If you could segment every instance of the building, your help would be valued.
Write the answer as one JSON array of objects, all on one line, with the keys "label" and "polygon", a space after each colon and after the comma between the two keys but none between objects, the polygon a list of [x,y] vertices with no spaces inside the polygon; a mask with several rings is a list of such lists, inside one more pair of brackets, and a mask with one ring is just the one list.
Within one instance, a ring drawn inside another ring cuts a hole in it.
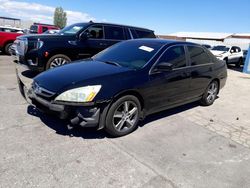
[{"label": "building", "polygon": [[172,39],[177,40],[181,40],[202,44],[208,44],[212,46],[219,45],[231,45],[229,46],[235,45],[240,47],[244,50],[246,50],[249,48],[250,40],[250,33],[221,33],[203,32],[178,32],[173,34],[165,35],[158,35],[159,38]]},{"label": "building", "polygon": [[20,27],[21,25],[21,19],[6,17],[0,17],[0,26],[7,26],[16,27]]}]

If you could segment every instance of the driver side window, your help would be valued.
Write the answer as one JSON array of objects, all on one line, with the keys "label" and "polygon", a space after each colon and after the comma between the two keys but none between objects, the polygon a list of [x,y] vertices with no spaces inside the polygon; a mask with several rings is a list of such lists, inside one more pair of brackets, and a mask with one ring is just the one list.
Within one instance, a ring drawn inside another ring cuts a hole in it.
[{"label": "driver side window", "polygon": [[104,34],[103,30],[103,26],[99,25],[94,25],[96,26],[92,26],[88,28],[85,32],[88,34],[90,39],[103,39],[103,32]]},{"label": "driver side window", "polygon": [[174,46],[167,49],[161,57],[159,61],[159,63],[160,63],[164,62],[169,63],[173,65],[173,69],[185,67],[186,65],[186,58],[185,53],[184,46]]}]

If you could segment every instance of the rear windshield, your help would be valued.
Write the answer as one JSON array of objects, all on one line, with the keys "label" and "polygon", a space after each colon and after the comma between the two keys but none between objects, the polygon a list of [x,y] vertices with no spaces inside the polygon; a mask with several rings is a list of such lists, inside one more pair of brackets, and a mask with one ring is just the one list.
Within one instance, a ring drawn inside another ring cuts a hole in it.
[{"label": "rear windshield", "polygon": [[229,51],[229,48],[225,46],[216,46],[212,48],[212,50],[221,51],[226,51],[224,52]]},{"label": "rear windshield", "polygon": [[34,33],[34,34],[38,33],[38,26],[34,25],[33,24],[30,28],[30,33]]}]

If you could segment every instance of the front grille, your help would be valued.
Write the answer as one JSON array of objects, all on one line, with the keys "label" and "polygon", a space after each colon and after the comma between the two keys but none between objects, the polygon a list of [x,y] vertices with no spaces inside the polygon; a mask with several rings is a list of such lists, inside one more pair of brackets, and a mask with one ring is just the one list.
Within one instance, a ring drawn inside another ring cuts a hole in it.
[{"label": "front grille", "polygon": [[15,41],[16,47],[16,51],[17,55],[24,56],[27,51],[28,44],[28,40],[26,39],[18,39]]},{"label": "front grille", "polygon": [[39,86],[36,82],[33,82],[32,87],[33,90],[35,94],[42,97],[43,99],[44,97],[48,99],[49,98],[53,97],[55,94],[55,93],[44,88]]}]

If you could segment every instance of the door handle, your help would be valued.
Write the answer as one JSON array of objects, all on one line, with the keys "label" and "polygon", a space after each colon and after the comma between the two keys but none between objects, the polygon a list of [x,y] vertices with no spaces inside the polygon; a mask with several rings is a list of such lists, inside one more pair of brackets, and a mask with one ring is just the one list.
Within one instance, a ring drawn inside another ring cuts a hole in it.
[{"label": "door handle", "polygon": [[190,76],[190,72],[183,72],[182,75],[183,77],[187,77]]},{"label": "door handle", "polygon": [[107,46],[107,43],[99,43],[101,47],[102,46]]}]

